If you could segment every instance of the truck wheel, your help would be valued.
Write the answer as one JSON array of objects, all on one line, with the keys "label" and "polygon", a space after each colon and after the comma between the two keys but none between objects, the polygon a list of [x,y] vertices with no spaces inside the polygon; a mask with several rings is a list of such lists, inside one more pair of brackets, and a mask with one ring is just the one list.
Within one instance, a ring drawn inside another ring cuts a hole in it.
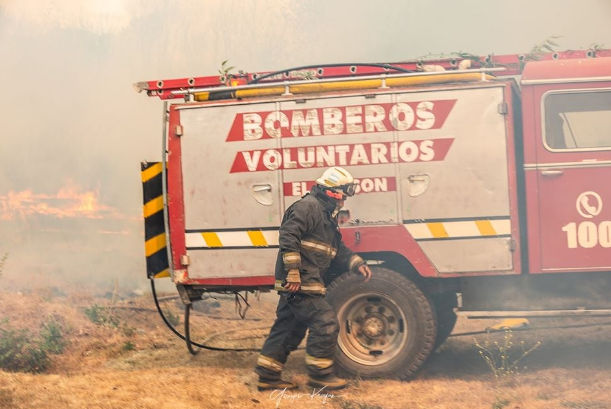
[{"label": "truck wheel", "polygon": [[437,335],[434,349],[436,349],[442,345],[447,339],[453,330],[455,326],[457,319],[454,309],[457,305],[456,294],[440,294],[432,297],[436,312],[437,322]]},{"label": "truck wheel", "polygon": [[340,326],[336,362],[340,372],[369,378],[374,377],[397,377],[406,379],[414,375],[423,364],[434,349],[436,336],[436,322],[434,309],[429,298],[410,280],[398,273],[384,268],[372,267],[373,276],[369,282],[365,283],[362,276],[352,273],[347,273],[334,280],[328,288],[327,299],[337,313]]}]

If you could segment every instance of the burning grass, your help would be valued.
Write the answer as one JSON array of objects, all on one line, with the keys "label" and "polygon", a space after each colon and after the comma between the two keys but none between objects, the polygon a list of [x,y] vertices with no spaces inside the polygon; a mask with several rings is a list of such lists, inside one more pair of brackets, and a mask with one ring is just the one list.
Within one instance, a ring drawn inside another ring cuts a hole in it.
[{"label": "burning grass", "polygon": [[113,208],[99,203],[99,190],[85,190],[70,182],[67,186],[62,187],[54,194],[33,193],[30,189],[18,192],[9,191],[6,196],[0,196],[0,220],[24,219],[30,215],[35,214],[49,215],[60,218],[80,217],[91,218],[114,217],[123,217]]},{"label": "burning grass", "polygon": [[[13,324],[15,329],[28,329],[34,337],[40,337],[44,322],[53,319],[62,330],[65,345],[61,354],[51,356],[50,363],[45,374],[0,372],[0,409],[63,408],[139,408],[266,408],[285,407],[361,409],[385,408],[510,409],[562,409],[567,408],[598,409],[611,407],[611,359],[609,355],[611,326],[514,332],[512,340],[532,345],[539,341],[543,344],[524,359],[526,367],[509,382],[496,382],[493,373],[481,357],[472,336],[452,338],[434,354],[418,378],[410,382],[391,380],[354,380],[351,388],[326,397],[305,388],[304,350],[296,351],[287,364],[285,375],[303,385],[296,394],[280,396],[255,391],[256,376],[252,372],[258,353],[203,351],[194,357],[188,354],[183,343],[167,330],[156,313],[150,297],[118,296],[112,302],[112,297],[81,291],[64,291],[64,295],[42,290],[28,293],[0,293],[0,316]],[[193,313],[194,339],[206,340],[216,346],[259,346],[274,314],[275,298],[269,295],[258,301],[252,300],[247,322],[237,319],[232,300],[221,297],[203,302]],[[95,306],[109,308],[111,303],[118,325],[94,322],[84,311]],[[455,333],[482,329],[492,322],[459,320]],[[162,302],[164,309],[181,318],[178,329],[182,331],[182,306],[177,299]],[[535,325],[570,324],[566,321],[531,321]],[[503,333],[491,335],[491,341],[502,341]],[[484,335],[476,337],[479,343],[484,342]]]}]

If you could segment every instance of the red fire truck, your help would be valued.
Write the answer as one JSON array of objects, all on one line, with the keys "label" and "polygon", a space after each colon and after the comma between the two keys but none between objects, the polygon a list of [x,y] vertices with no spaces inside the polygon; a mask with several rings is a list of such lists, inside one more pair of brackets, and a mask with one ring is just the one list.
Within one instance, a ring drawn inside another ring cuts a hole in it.
[{"label": "red fire truck", "polygon": [[207,292],[267,291],[272,288],[279,227],[284,210],[308,191],[315,179],[329,166],[345,166],[358,181],[358,190],[341,216],[344,243],[367,260],[374,273],[370,283],[342,271],[330,271],[327,297],[337,311],[341,329],[336,360],[341,369],[364,376],[411,377],[452,331],[457,313],[474,317],[591,316],[611,314],[611,51],[601,49],[532,55],[476,56],[385,64],[342,64],[301,67],[281,71],[135,83],[135,89],[164,100],[163,160],[142,164],[148,278],[171,276],[188,311]]}]

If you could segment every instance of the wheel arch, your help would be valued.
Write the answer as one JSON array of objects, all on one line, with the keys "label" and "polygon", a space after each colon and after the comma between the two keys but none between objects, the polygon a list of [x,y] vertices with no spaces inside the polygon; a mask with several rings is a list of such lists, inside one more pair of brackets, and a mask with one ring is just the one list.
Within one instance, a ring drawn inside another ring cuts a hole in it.
[{"label": "wheel arch", "polygon": [[373,260],[380,258],[395,263],[397,267],[407,274],[414,274],[413,278],[420,277],[434,278],[440,276],[438,271],[428,258],[418,243],[403,225],[389,225],[385,226],[362,226],[342,228],[342,234],[345,245],[366,259]]},{"label": "wheel arch", "polygon": [[[373,252],[360,252],[356,253],[366,261],[371,266],[377,266],[389,269],[394,271],[417,283],[421,283],[424,279],[419,273],[411,262],[403,255],[399,253],[391,251],[377,251]],[[326,283],[328,286],[340,276],[348,273],[344,266],[340,266],[332,263],[326,275],[327,276]]]},{"label": "wheel arch", "polygon": [[372,252],[358,253],[363,259],[373,264],[378,261],[379,266],[395,271],[416,282],[422,281],[424,277],[423,277],[409,260],[402,254],[391,251],[381,251],[379,252]]},{"label": "wheel arch", "polygon": [[[381,267],[395,271],[412,281],[421,288],[421,290],[430,295],[445,294],[455,292],[459,292],[459,279],[455,278],[429,277],[423,276],[409,259],[403,254],[393,251],[377,251],[375,252],[359,252],[358,254],[371,265],[377,265]],[[345,272],[343,271],[334,271],[332,275],[333,276],[329,283]]]}]

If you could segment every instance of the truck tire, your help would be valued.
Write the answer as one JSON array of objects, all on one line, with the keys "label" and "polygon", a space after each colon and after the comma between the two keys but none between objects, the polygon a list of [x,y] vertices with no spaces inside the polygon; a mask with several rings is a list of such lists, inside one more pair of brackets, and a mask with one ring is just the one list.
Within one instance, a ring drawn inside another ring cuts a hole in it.
[{"label": "truck tire", "polygon": [[340,326],[336,356],[337,370],[344,375],[357,375],[365,378],[384,377],[407,379],[413,376],[424,363],[434,349],[437,329],[435,313],[431,300],[409,279],[394,271],[377,267],[372,267],[373,276],[367,284],[360,274],[346,273],[334,280],[327,289],[327,299],[337,313]]}]

